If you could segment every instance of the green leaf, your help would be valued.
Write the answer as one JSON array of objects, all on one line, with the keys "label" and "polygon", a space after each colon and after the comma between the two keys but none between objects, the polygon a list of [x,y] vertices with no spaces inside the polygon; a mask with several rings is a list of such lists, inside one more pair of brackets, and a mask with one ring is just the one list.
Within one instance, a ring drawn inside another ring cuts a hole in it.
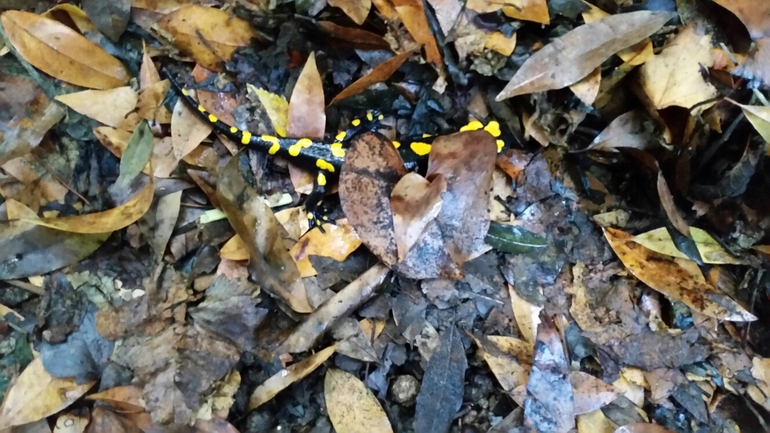
[{"label": "green leaf", "polygon": [[485,241],[489,245],[498,250],[509,253],[523,254],[535,252],[547,246],[545,238],[520,227],[491,222]]},{"label": "green leaf", "polygon": [[153,142],[153,135],[146,120],[143,120],[137,127],[127,144],[125,151],[121,159],[120,168],[120,173],[116,183],[120,189],[125,189],[142,171],[149,160],[152,152]]}]

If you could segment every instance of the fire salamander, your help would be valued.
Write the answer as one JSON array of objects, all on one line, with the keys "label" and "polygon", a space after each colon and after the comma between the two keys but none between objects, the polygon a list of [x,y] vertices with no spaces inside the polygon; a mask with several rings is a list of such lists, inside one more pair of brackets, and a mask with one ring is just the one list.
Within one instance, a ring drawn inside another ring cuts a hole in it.
[{"label": "fire salamander", "polygon": [[[269,135],[260,135],[228,125],[217,118],[214,114],[210,113],[193,98],[188,90],[184,88],[167,72],[163,70],[163,75],[169,79],[175,92],[180,94],[184,103],[204,121],[211,123],[215,131],[237,143],[268,154],[281,156],[302,168],[315,172],[314,188],[305,201],[308,218],[314,225],[319,226],[327,220],[326,216],[318,217],[318,210],[329,184],[337,179],[346,153],[346,148],[350,139],[359,133],[379,129],[383,115],[375,113],[367,113],[365,118],[354,119],[347,130],[339,132],[331,143],[307,138],[286,138]],[[425,134],[421,138],[405,141],[392,141],[405,161],[418,161],[426,158],[431,149],[431,144],[435,136]],[[502,138],[500,126],[497,121],[490,121],[486,125],[479,121],[475,120],[460,128],[460,132],[483,129],[489,132],[497,140],[498,152],[502,151],[505,142]]]}]

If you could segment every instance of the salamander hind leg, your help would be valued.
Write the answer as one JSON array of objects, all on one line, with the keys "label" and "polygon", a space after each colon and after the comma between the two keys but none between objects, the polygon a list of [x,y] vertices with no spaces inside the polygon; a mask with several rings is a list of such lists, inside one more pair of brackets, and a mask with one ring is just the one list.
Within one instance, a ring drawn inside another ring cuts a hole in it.
[{"label": "salamander hind leg", "polygon": [[327,190],[327,185],[330,173],[320,169],[316,174],[313,189],[306,199],[305,205],[307,212],[307,216],[311,227],[318,227],[321,232],[325,233],[322,225],[330,222],[325,210],[322,206],[323,200]]}]

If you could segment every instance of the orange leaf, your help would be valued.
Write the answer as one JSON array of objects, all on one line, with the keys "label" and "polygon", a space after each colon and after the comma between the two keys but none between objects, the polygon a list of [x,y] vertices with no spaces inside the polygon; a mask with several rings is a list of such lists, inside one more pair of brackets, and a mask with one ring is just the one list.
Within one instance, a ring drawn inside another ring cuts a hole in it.
[{"label": "orange leaf", "polygon": [[408,51],[395,56],[383,62],[374,68],[371,72],[353,83],[333,98],[329,105],[349,97],[357,95],[372,85],[387,80],[413,53],[413,51]]},{"label": "orange leaf", "polygon": [[121,86],[127,83],[130,78],[129,72],[119,60],[109,54],[100,47],[65,25],[56,21],[26,12],[12,10],[4,12],[0,18],[10,41],[24,59],[37,68],[50,75],[72,84],[95,89],[107,89]]},{"label": "orange leaf", "polygon": [[442,66],[442,59],[435,39],[431,33],[429,24],[425,12],[422,1],[418,0],[394,0],[395,8],[407,29],[418,44],[425,45],[426,51],[426,57],[428,61],[436,66]]},{"label": "orange leaf", "polygon": [[328,257],[340,262],[344,261],[348,256],[360,246],[362,242],[350,225],[344,218],[335,224],[324,224],[323,228],[327,233],[321,233],[320,229],[316,227],[306,233],[290,250],[290,254],[297,264],[302,278],[318,274],[308,259],[310,255]]}]

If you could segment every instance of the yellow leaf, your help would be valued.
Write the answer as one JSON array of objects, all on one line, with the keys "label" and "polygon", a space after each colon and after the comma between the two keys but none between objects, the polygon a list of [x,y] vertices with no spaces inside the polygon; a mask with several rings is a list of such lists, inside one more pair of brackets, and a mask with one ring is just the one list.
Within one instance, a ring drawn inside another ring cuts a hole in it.
[{"label": "yellow leaf", "polygon": [[312,276],[317,274],[309,259],[309,255],[328,257],[340,262],[344,261],[348,256],[360,246],[362,242],[345,218],[334,224],[324,224],[323,228],[327,233],[321,233],[320,229],[316,227],[306,233],[290,250],[290,254],[295,261],[302,277]]},{"label": "yellow leaf", "polygon": [[173,36],[175,45],[195,58],[197,62],[208,69],[219,71],[223,70],[220,62],[230,60],[235,50],[239,47],[249,45],[257,35],[249,22],[219,9],[194,5],[190,5],[178,9],[162,18],[159,23],[160,27]]},{"label": "yellow leaf", "polygon": [[[640,69],[639,81],[644,91],[658,110],[671,106],[677,106],[688,108],[716,96],[718,92],[714,86],[705,81],[701,73],[701,68],[708,67],[713,64],[710,48],[711,44],[711,36],[707,34],[701,34],[697,32],[695,27],[691,25],[683,30],[665,46],[661,53],[655,56],[644,64]],[[706,104],[699,107],[695,112],[699,113],[710,106]]]},{"label": "yellow leaf", "polygon": [[326,374],[324,384],[324,392],[327,412],[334,428],[339,433],[392,433],[393,431],[388,418],[377,399],[361,380],[349,373],[338,369],[329,369]]},{"label": "yellow leaf", "polygon": [[527,383],[532,360],[533,344],[513,337],[493,336],[478,338],[471,334],[471,336],[482,351],[483,357],[505,392],[510,392],[519,386]]},{"label": "yellow leaf", "polygon": [[3,13],[0,19],[11,43],[28,62],[45,73],[69,83],[92,89],[106,89],[118,87],[127,83],[130,78],[129,72],[121,62],[98,46],[62,23],[27,12],[12,10]]},{"label": "yellow leaf", "polygon": [[22,219],[22,221],[68,232],[86,234],[106,233],[119,230],[135,222],[144,215],[151,205],[154,194],[154,182],[150,181],[146,186],[129,201],[115,208],[100,212],[89,214],[67,217],[56,218]]},{"label": "yellow leaf", "polygon": [[281,137],[286,137],[286,126],[288,119],[289,104],[284,97],[273,93],[261,88],[257,88],[251,84],[247,84],[247,91],[257,95],[261,104],[266,111],[270,119],[276,134]]},{"label": "yellow leaf", "polygon": [[254,390],[250,398],[248,406],[249,411],[258,407],[270,400],[282,390],[311,373],[330,357],[336,351],[336,345],[332,345],[318,352],[306,359],[290,366],[280,371],[268,379]]},{"label": "yellow leaf", "polygon": [[740,107],[755,129],[766,142],[770,143],[770,107],[764,106],[752,106],[740,104],[728,98],[725,99]]},{"label": "yellow leaf", "polygon": [[693,262],[688,260],[671,258],[659,254],[633,241],[632,235],[616,229],[604,228],[605,237],[614,251],[626,267],[634,276],[653,289],[683,303],[695,311],[702,313],[710,317],[728,321],[753,321],[758,319],[723,293],[717,291],[707,283],[705,279]]},{"label": "yellow leaf", "polygon": [[35,358],[23,371],[13,386],[7,393],[0,411],[0,430],[34,422],[54,414],[69,406],[83,395],[94,385],[96,381],[88,381],[78,386],[74,378],[62,379],[52,377],[44,368],[41,358]]},{"label": "yellow leaf", "polygon": [[231,260],[238,261],[249,260],[249,255],[245,245],[240,237],[236,234],[222,246],[219,253],[220,257]]},{"label": "yellow leaf", "polygon": [[109,126],[118,127],[129,112],[133,111],[137,104],[138,94],[130,87],[126,86],[117,88],[105,90],[89,90],[62,95],[57,96],[55,99],[71,108],[81,114]]},{"label": "yellow leaf", "polygon": [[[729,254],[722,246],[707,233],[701,229],[694,227],[690,227],[690,232],[704,263],[713,264],[742,264],[743,262]],[[687,256],[677,249],[666,228],[662,227],[633,237],[634,241],[655,252],[677,258],[688,259]]]},{"label": "yellow leaf", "polygon": [[371,0],[328,0],[328,4],[333,7],[337,7],[339,8],[358,25],[362,25],[366,19],[371,8]]}]

